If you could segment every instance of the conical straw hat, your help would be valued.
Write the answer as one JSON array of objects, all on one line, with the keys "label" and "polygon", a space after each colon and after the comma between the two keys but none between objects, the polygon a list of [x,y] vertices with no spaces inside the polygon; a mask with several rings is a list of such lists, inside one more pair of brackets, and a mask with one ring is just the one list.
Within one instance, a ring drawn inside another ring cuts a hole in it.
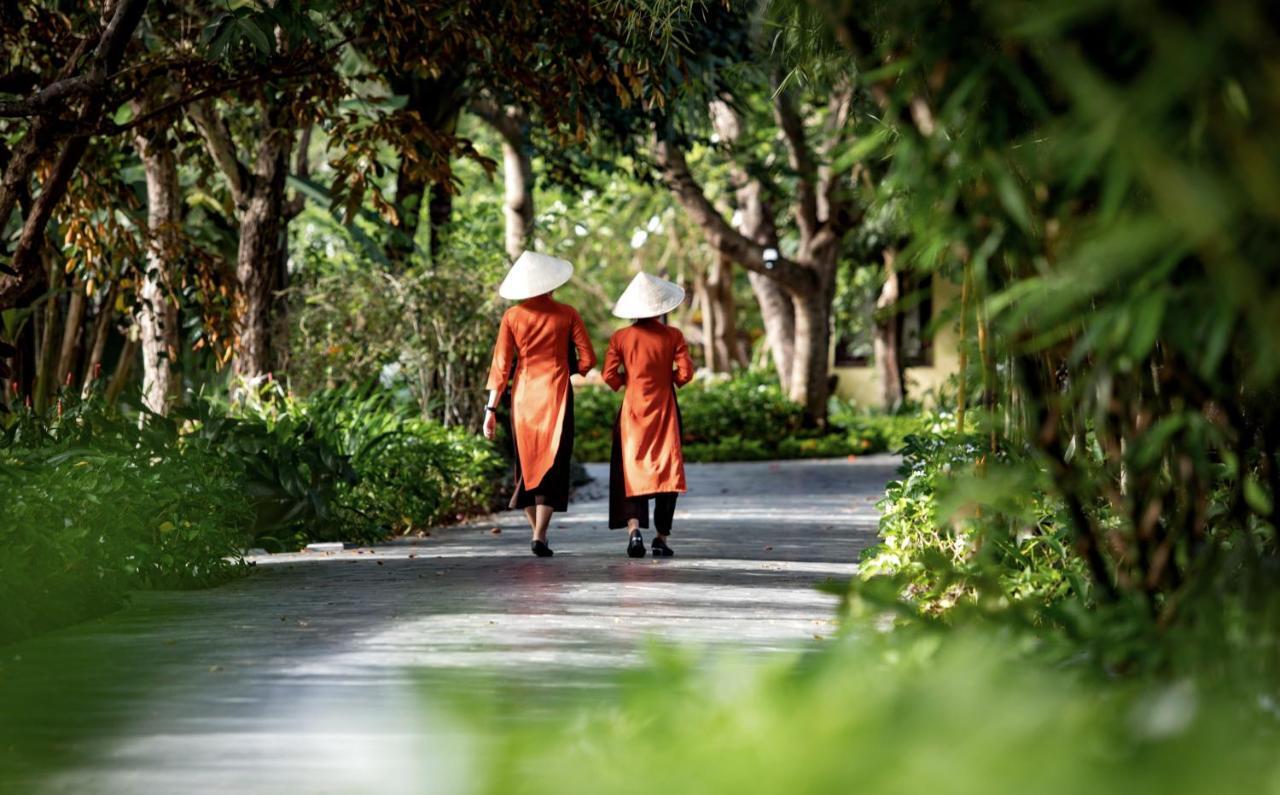
[{"label": "conical straw hat", "polygon": [[615,304],[613,314],[618,317],[632,319],[648,318],[663,315],[681,304],[685,296],[685,290],[678,285],[666,280],[642,272],[637,274]]},{"label": "conical straw hat", "polygon": [[522,300],[547,293],[567,283],[571,278],[574,272],[572,264],[565,260],[545,254],[525,250],[512,266],[499,288],[499,294],[504,298],[510,300]]}]

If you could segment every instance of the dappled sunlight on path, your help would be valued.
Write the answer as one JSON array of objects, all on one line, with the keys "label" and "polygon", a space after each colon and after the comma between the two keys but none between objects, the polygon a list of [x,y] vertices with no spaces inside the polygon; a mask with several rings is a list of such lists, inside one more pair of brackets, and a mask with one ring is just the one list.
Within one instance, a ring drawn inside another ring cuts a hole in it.
[{"label": "dappled sunlight on path", "polygon": [[130,608],[104,619],[1,650],[4,759],[27,768],[19,787],[70,792],[463,792],[462,768],[469,740],[445,714],[479,702],[523,720],[565,697],[609,691],[616,672],[640,663],[652,641],[758,653],[800,648],[834,631],[834,599],[814,587],[825,580],[850,577],[859,552],[874,540],[875,504],[897,464],[888,456],[849,461],[690,465],[690,494],[680,501],[673,538],[678,557],[659,561],[624,557],[625,533],[605,530],[604,484],[594,483],[552,528],[553,559],[532,559],[522,516],[512,514],[370,549],[263,557],[253,576],[210,591],[140,594]]}]

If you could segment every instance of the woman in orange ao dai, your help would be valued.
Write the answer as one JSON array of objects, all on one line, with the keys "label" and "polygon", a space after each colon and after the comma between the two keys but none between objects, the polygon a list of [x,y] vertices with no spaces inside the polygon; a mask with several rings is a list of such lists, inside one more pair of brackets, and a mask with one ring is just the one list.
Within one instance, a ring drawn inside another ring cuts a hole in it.
[{"label": "woman in orange ao dai", "polygon": [[692,380],[694,369],[683,334],[661,319],[684,300],[684,290],[671,282],[639,272],[615,305],[614,315],[635,320],[633,324],[616,332],[610,340],[602,376],[611,389],[626,389],[614,431],[611,461],[609,528],[627,528],[629,532],[627,554],[634,558],[644,557],[646,550],[640,529],[649,527],[649,499],[654,499],[655,537],[651,546],[654,557],[669,557],[674,554],[668,543],[677,496],[687,491],[681,443],[681,422],[675,390]]},{"label": "woman in orange ao dai", "polygon": [[515,490],[510,502],[511,509],[524,509],[532,531],[531,551],[540,558],[554,554],[547,542],[547,531],[553,512],[567,510],[574,429],[571,372],[587,373],[597,361],[584,325],[576,309],[553,300],[551,292],[569,281],[574,269],[568,261],[526,250],[512,267],[499,290],[501,297],[521,301],[503,314],[488,379],[489,396],[485,410],[484,435],[491,440],[495,434],[497,405],[511,380],[511,413]]}]

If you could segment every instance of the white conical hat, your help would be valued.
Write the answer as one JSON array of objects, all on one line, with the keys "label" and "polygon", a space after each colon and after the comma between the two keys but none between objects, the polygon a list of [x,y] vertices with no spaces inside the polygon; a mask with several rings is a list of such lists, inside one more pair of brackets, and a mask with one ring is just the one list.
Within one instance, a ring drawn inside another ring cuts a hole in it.
[{"label": "white conical hat", "polygon": [[504,298],[510,300],[522,300],[547,293],[567,283],[573,275],[574,271],[572,264],[565,260],[545,254],[525,250],[512,266],[499,288],[499,294]]},{"label": "white conical hat", "polygon": [[613,314],[618,317],[632,319],[648,318],[663,315],[681,304],[685,296],[685,289],[671,282],[640,271],[634,278],[615,304]]}]

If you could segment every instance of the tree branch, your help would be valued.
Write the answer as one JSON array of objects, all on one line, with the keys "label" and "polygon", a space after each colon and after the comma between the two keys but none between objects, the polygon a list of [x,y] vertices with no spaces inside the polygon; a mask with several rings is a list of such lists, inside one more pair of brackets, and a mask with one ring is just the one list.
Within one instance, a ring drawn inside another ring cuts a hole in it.
[{"label": "tree branch", "polygon": [[832,159],[845,139],[843,134],[850,118],[853,99],[853,82],[847,78],[841,81],[832,93],[828,103],[828,113],[824,127],[825,137],[821,150],[822,163],[818,170],[818,214],[821,221],[830,225],[845,209],[839,199],[838,193],[840,180],[843,175],[834,172],[831,166]]},{"label": "tree branch", "polygon": [[204,100],[188,105],[187,112],[203,138],[207,150],[217,166],[226,176],[233,200],[238,208],[242,209],[247,205],[252,175],[238,156],[228,128],[211,101]]},{"label": "tree branch", "polygon": [[518,112],[511,108],[502,108],[491,100],[483,98],[477,98],[470,101],[467,110],[485,122],[511,144],[517,146],[523,146],[524,144]]},{"label": "tree branch", "polygon": [[820,222],[816,189],[817,169],[806,137],[802,120],[795,106],[791,92],[782,85],[781,76],[775,73],[773,77],[774,87],[773,103],[775,118],[783,134],[788,150],[790,164],[797,176],[797,198],[795,214],[802,247],[808,248],[817,234]]},{"label": "tree branch", "polygon": [[[39,252],[46,228],[88,146],[88,137],[71,137],[64,142],[51,171],[22,225],[22,232],[14,251],[10,268],[16,275],[0,278],[0,307],[10,306],[34,288],[42,271]],[[110,19],[103,29],[84,72],[92,80],[103,86],[108,76],[116,70],[126,47],[143,16],[148,0],[117,0]],[[36,164],[42,160],[45,150],[57,144],[56,138],[47,137],[47,120],[38,118],[20,144],[21,155],[9,161],[0,189],[0,217],[7,217],[18,197],[19,186],[25,185]],[[87,95],[75,117],[78,124],[91,124],[103,113],[106,91],[101,90]],[[61,77],[68,77],[79,61],[84,48],[84,42],[60,72]]]},{"label": "tree branch", "polygon": [[690,172],[682,150],[670,140],[659,138],[654,145],[655,159],[663,179],[678,201],[702,229],[712,248],[737,262],[747,269],[767,276],[778,281],[790,292],[796,295],[808,295],[818,288],[817,275],[810,269],[780,255],[773,263],[765,262],[765,247],[746,237],[732,227],[716,209]]}]

